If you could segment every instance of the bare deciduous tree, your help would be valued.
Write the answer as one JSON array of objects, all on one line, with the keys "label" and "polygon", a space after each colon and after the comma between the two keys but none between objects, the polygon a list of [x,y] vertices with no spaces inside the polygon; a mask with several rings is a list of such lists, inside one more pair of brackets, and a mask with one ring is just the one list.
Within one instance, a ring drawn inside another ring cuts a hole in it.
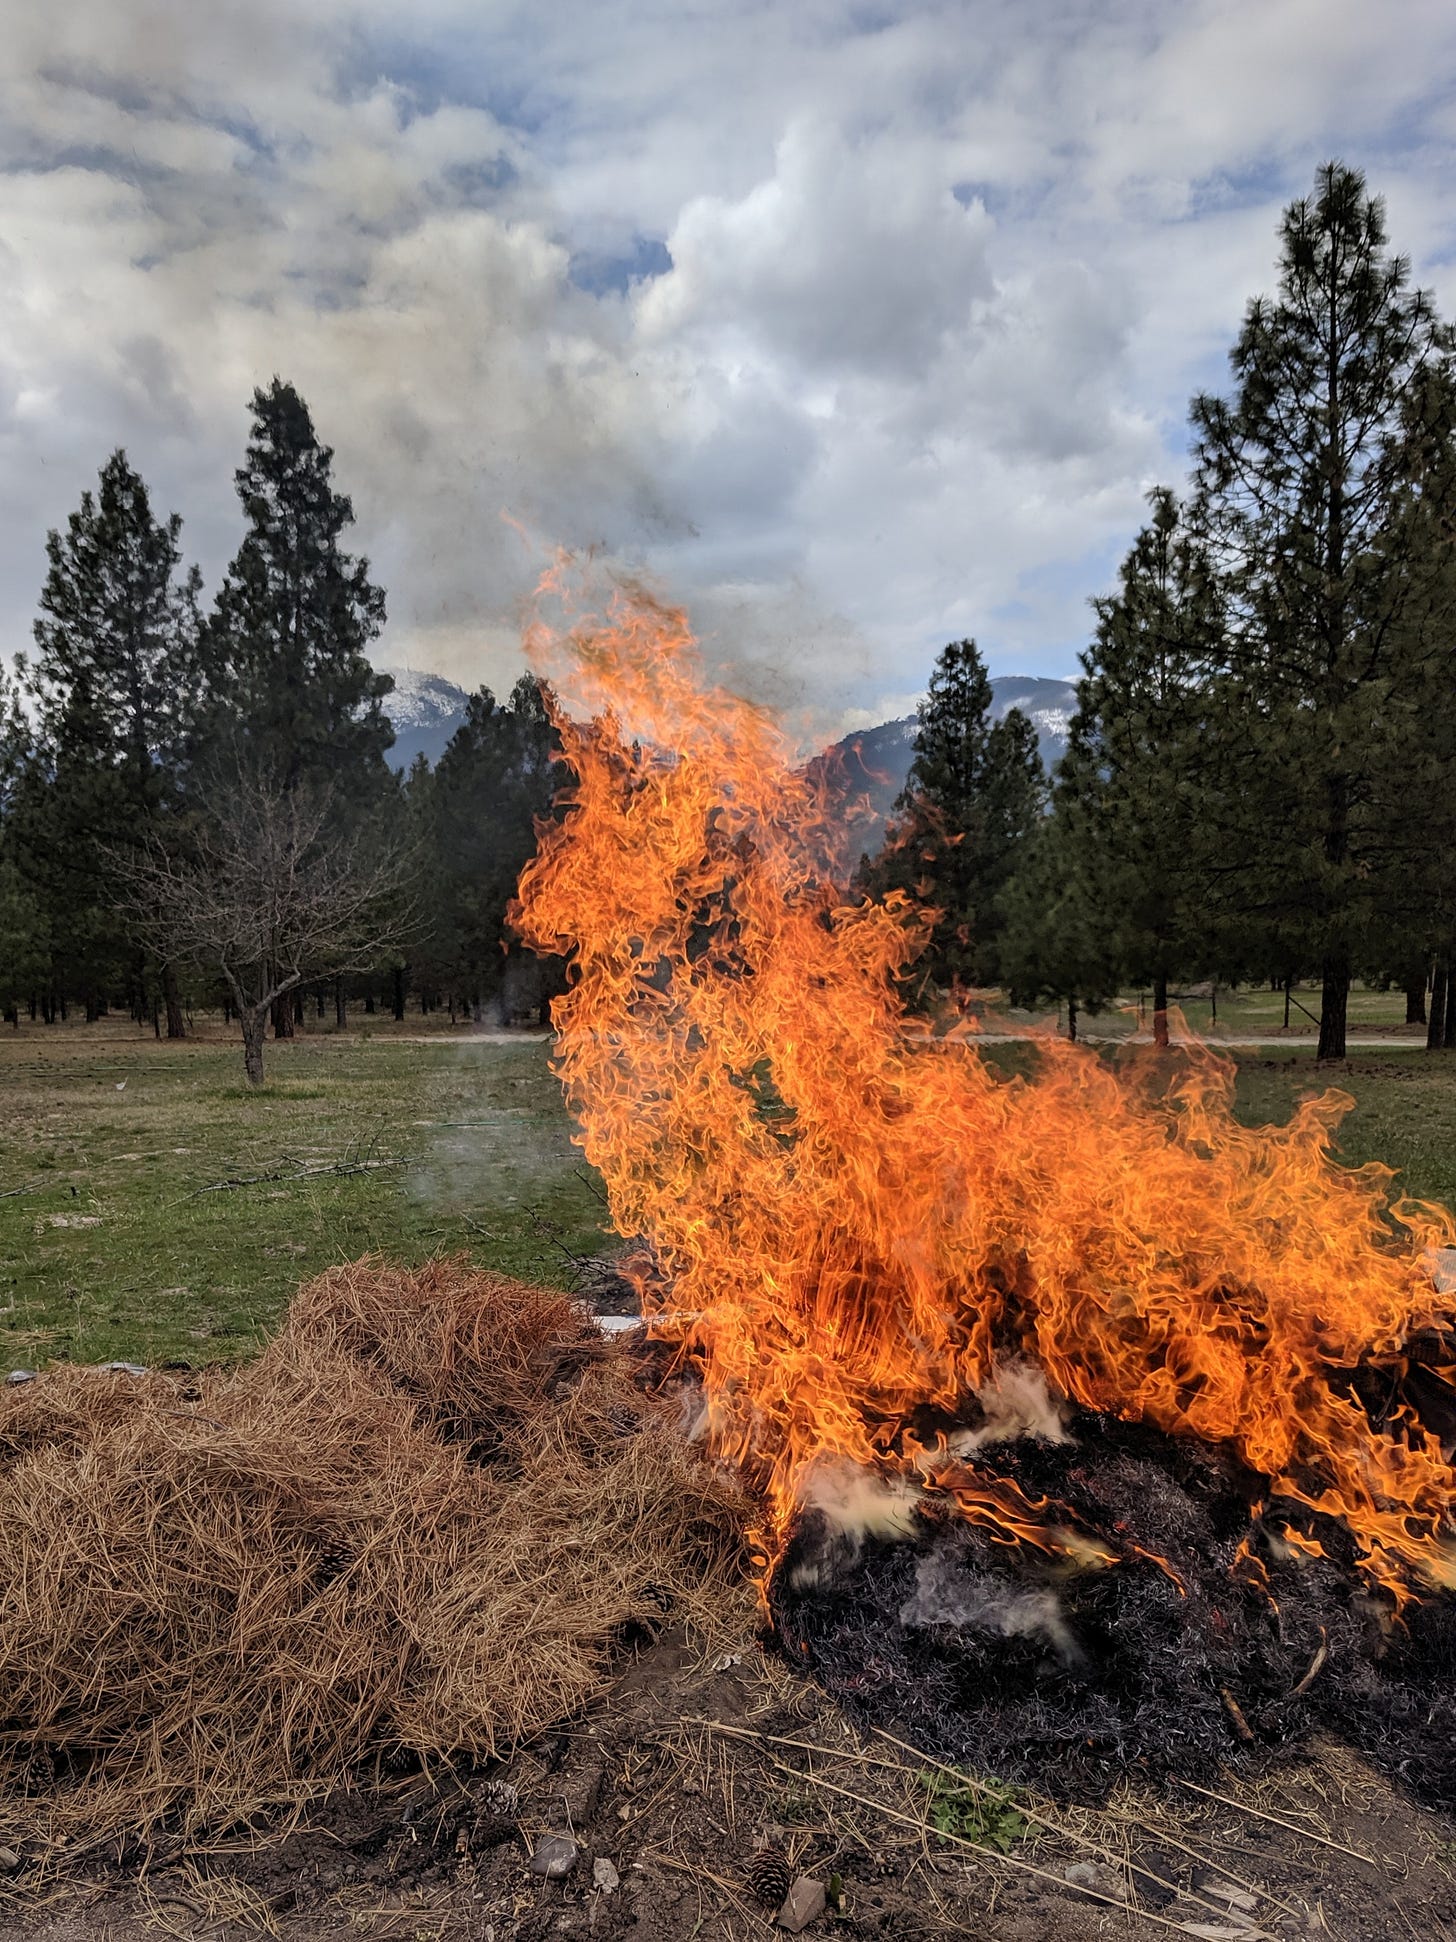
[{"label": "bare deciduous tree", "polygon": [[242,763],[198,792],[205,806],[178,841],[153,840],[138,850],[112,850],[111,861],[137,932],[162,956],[223,977],[241,1024],[248,1084],[262,1084],[265,1032],[273,1003],[306,980],[366,970],[406,941],[414,922],[409,894],[410,856],[405,847],[356,822],[342,827],[331,789],[289,787],[269,773]]}]

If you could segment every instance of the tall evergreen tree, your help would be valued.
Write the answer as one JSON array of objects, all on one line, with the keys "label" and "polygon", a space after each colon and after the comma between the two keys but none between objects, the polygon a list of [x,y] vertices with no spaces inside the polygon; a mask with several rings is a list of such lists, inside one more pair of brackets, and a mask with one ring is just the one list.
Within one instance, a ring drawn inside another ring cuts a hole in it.
[{"label": "tall evergreen tree", "polygon": [[209,630],[229,728],[247,742],[254,758],[270,764],[285,788],[325,776],[342,798],[377,795],[386,778],[385,754],[394,736],[382,705],[393,681],[373,670],[365,651],[385,623],[385,594],[369,578],[368,561],[345,552],[341,540],[354,518],[351,501],[332,487],[332,449],[319,442],[308,408],[293,386],[275,377],[268,388],[255,391],[245,461],[234,476],[246,521],[246,534],[219,591]]},{"label": "tall evergreen tree", "polygon": [[440,971],[478,1014],[488,1000],[508,1010],[518,989],[523,1007],[535,1006],[544,995],[524,988],[537,982],[537,971],[507,939],[507,915],[521,869],[534,850],[536,821],[549,814],[561,776],[554,759],[560,743],[547,715],[539,682],[523,675],[503,707],[486,687],[470,696],[464,720],[443,753],[433,777],[433,827],[431,848],[439,861],[441,905],[430,944]]},{"label": "tall evergreen tree", "polygon": [[1225,847],[1247,861],[1225,881],[1236,900],[1299,926],[1313,941],[1323,983],[1319,1056],[1343,1057],[1351,971],[1368,951],[1378,909],[1372,888],[1390,851],[1393,805],[1382,792],[1416,688],[1400,623],[1419,602],[1423,560],[1411,552],[1396,514],[1427,375],[1450,341],[1427,294],[1411,288],[1407,262],[1388,253],[1383,208],[1354,170],[1332,162],[1319,171],[1314,195],[1291,204],[1282,223],[1278,295],[1252,302],[1231,355],[1234,395],[1194,399],[1196,510],[1231,594],[1230,654],[1219,708],[1227,777]]},{"label": "tall evergreen tree", "polygon": [[[221,766],[269,774],[288,792],[328,785],[339,837],[350,837],[354,818],[370,814],[396,785],[384,758],[394,734],[382,705],[393,681],[373,670],[365,651],[385,623],[385,594],[369,578],[368,561],[345,552],[341,542],[354,517],[350,500],[332,487],[332,449],[320,443],[307,406],[293,386],[276,377],[268,388],[255,390],[246,459],[234,477],[246,519],[246,534],[219,591],[207,633],[221,687],[208,729],[215,753],[232,744]],[[295,1000],[280,998],[272,1013],[276,1036],[292,1036]]]},{"label": "tall evergreen tree", "polygon": [[[102,843],[145,839],[169,805],[179,757],[204,690],[197,610],[198,574],[181,566],[179,516],[156,520],[143,482],[119,449],[102,468],[97,493],[85,492],[65,531],[51,531],[46,542],[49,567],[34,628],[35,652],[20,665],[36,713],[38,748],[17,820],[19,865],[47,906],[59,947],[93,1010],[109,977],[125,974],[126,937],[111,906]],[[182,1034],[175,980],[164,966],[170,1035]]]},{"label": "tall evergreen tree", "polygon": [[33,757],[33,733],[14,680],[0,664],[0,1011],[12,1025],[18,1025],[19,1005],[29,999],[33,1004],[48,982],[52,957],[47,919],[42,903],[22,872],[17,854],[17,818]]},{"label": "tall evergreen tree", "polygon": [[1206,863],[1205,685],[1222,647],[1220,603],[1208,561],[1188,533],[1176,495],[1158,487],[1149,496],[1152,514],[1123,563],[1118,592],[1093,601],[1097,622],[1094,644],[1085,655],[1070,743],[1083,758],[1068,764],[1058,790],[1064,828],[1073,827],[1067,812],[1075,794],[1081,810],[1074,824],[1085,851],[1077,866],[1084,880],[1097,885],[1096,899],[1124,974],[1152,987],[1155,1040],[1167,1046],[1169,978],[1207,962],[1215,946],[1209,934]]},{"label": "tall evergreen tree", "polygon": [[[1378,909],[1379,948],[1373,969],[1398,976],[1408,989],[1408,1022],[1426,1023],[1428,1049],[1456,1048],[1456,791],[1451,782],[1456,773],[1456,360],[1449,358],[1430,370],[1412,409],[1411,459],[1394,545],[1423,565],[1416,577],[1421,598],[1408,606],[1398,630],[1397,652],[1406,671],[1402,686],[1414,690],[1400,710],[1401,742],[1385,787],[1399,807],[1388,820],[1389,850],[1373,890]],[[1433,985],[1430,1005],[1409,1002],[1418,995],[1423,1000],[1428,973]]]},{"label": "tall evergreen tree", "polygon": [[945,985],[994,983],[1000,975],[997,944],[1003,922],[1001,900],[1019,848],[1039,818],[1045,801],[1045,780],[1031,723],[1016,709],[993,725],[991,684],[974,639],[948,643],[937,659],[919,715],[914,757],[904,791],[897,800],[884,851],[862,878],[873,892],[900,887],[940,912],[917,972]]},{"label": "tall evergreen tree", "polygon": [[1085,736],[1074,736],[1053,781],[1050,813],[1040,819],[1018,851],[1002,900],[1004,927],[1000,943],[1002,974],[1013,1004],[1029,1007],[1044,995],[1067,1003],[1069,1035],[1075,1036],[1078,1009],[1100,1010],[1118,991],[1123,971],[1122,941],[1109,919],[1106,862],[1093,821],[1098,763]]}]

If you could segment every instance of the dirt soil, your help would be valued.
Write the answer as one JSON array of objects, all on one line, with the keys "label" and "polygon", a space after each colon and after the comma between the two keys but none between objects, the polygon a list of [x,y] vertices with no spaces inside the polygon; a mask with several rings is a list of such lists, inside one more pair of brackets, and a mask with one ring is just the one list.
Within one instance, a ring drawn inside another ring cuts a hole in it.
[{"label": "dirt soil", "polygon": [[[814,1682],[760,1643],[747,1605],[738,1622],[711,1639],[670,1632],[627,1649],[613,1686],[582,1717],[511,1761],[475,1771],[384,1775],[346,1791],[293,1832],[244,1830],[206,1846],[80,1852],[41,1880],[23,1864],[0,1882],[0,1935],[35,1942],[153,1942],[159,1936],[221,1942],[264,1934],[288,1942],[347,1936],[393,1942],[537,1942],[560,1936],[638,1942],[783,1935],[774,1908],[753,1891],[755,1851],[767,1842],[791,1877],[807,1877],[827,1890],[826,1907],[803,1932],[827,1938],[912,1938],[971,1934],[998,1942],[1059,1942],[1178,1933],[1214,1938],[1329,1936],[1360,1942],[1456,1937],[1456,1822],[1418,1807],[1338,1746],[1215,1790],[1223,1801],[1174,1786],[1162,1797],[1124,1791],[1102,1810],[1056,1808],[1028,1794],[974,1793],[886,1739],[856,1732]],[[574,1864],[560,1881],[531,1870],[540,1841],[565,1836]]]}]

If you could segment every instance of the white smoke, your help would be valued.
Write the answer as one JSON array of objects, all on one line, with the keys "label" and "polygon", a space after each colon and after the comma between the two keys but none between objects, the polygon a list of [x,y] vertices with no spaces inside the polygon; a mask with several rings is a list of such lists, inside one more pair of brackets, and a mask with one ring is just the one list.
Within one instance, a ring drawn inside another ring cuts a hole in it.
[{"label": "white smoke", "polygon": [[1082,1654],[1065,1621],[1056,1595],[1047,1588],[1011,1588],[938,1552],[922,1559],[917,1568],[915,1590],[899,1611],[900,1622],[912,1630],[939,1627],[971,1630],[1008,1638],[1024,1637],[1045,1643],[1065,1664],[1075,1664]]},{"label": "white smoke", "polygon": [[804,1508],[819,1511],[824,1527],[821,1541],[795,1558],[790,1570],[790,1582],[795,1590],[806,1590],[853,1567],[866,1539],[904,1539],[914,1534],[916,1510],[924,1493],[906,1478],[889,1477],[842,1460],[827,1460],[814,1465],[802,1482],[799,1495]]},{"label": "white smoke", "polygon": [[924,1494],[905,1478],[885,1476],[850,1463],[830,1461],[817,1464],[806,1477],[800,1494],[806,1507],[818,1508],[834,1531],[859,1543],[868,1538],[899,1539],[914,1534],[915,1511]]},{"label": "white smoke", "polygon": [[975,1394],[983,1412],[982,1422],[975,1428],[958,1431],[948,1439],[948,1447],[955,1456],[969,1458],[987,1446],[1028,1438],[1061,1444],[1072,1440],[1065,1426],[1062,1401],[1051,1394],[1043,1373],[1033,1365],[1018,1359],[1000,1364]]}]

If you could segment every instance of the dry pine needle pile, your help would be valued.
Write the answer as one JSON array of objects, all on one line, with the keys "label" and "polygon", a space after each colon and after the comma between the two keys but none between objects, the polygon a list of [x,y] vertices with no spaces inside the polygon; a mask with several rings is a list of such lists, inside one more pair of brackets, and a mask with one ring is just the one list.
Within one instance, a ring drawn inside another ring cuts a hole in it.
[{"label": "dry pine needle pile", "polygon": [[48,1839],[170,1822],[190,1832],[321,1797],[347,1773],[391,1754],[491,1756],[564,1717],[599,1688],[623,1626],[709,1594],[730,1575],[740,1538],[733,1488],[690,1451],[678,1429],[678,1404],[646,1395],[629,1365],[565,1297],[447,1262],[410,1273],[366,1262],[328,1272],[297,1295],[280,1334],[254,1364],[180,1379],[62,1368],[0,1398],[0,1839]]}]

